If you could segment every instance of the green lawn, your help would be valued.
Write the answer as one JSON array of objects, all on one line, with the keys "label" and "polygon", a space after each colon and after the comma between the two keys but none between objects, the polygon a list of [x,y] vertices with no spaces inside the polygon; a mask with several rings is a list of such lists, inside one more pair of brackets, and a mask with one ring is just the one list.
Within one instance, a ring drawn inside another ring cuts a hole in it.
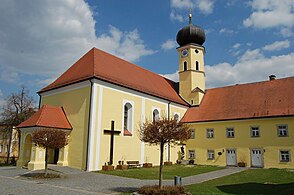
[{"label": "green lawn", "polygon": [[184,187],[193,194],[294,194],[294,170],[290,171],[285,169],[251,169],[243,172],[217,179],[198,184],[188,186]]},{"label": "green lawn", "polygon": [[[223,169],[224,168],[213,166],[188,166],[178,165],[174,165],[172,166],[164,166],[163,169],[163,175],[164,179],[173,179],[175,175],[176,176],[186,177],[188,176],[195,175],[212,171]],[[114,175],[125,177],[141,179],[158,179],[159,171],[159,167],[154,167],[150,168],[137,168],[125,170],[104,171],[99,171],[99,173]]]}]

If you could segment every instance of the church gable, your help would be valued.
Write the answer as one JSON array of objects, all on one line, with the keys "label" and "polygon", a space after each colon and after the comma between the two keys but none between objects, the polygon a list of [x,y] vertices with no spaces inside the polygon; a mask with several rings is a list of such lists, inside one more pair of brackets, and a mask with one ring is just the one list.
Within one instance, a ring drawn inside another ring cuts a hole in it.
[{"label": "church gable", "polygon": [[185,101],[181,99],[177,92],[176,87],[176,83],[163,77],[117,57],[95,48],[93,48],[73,65],[64,73],[52,83],[46,87],[39,91],[39,93],[58,88],[75,83],[94,78],[105,81],[128,88],[138,91],[183,105],[187,105]]}]

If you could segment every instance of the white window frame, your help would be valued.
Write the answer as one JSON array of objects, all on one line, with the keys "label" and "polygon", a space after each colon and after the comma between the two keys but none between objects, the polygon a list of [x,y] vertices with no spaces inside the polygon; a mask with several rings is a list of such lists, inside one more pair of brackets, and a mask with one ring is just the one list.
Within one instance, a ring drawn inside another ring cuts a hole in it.
[{"label": "white window frame", "polygon": [[235,129],[232,127],[228,127],[227,129],[226,127],[226,132],[227,138],[234,138],[235,136]]},{"label": "white window frame", "polygon": [[196,158],[195,151],[196,150],[188,150],[188,155],[189,159],[195,159]]},{"label": "white window frame", "polygon": [[176,112],[174,112],[173,117],[174,119],[177,114],[178,117],[177,122],[181,121],[180,120],[180,114]]},{"label": "white window frame", "polygon": [[195,129],[191,129],[191,135],[190,139],[195,139],[196,138],[196,134]]},{"label": "white window frame", "polygon": [[122,130],[123,128],[122,136],[124,136],[124,111],[125,111],[124,109],[126,104],[130,104],[131,105],[131,109],[128,112],[128,129],[127,129],[132,135],[133,137],[134,121],[134,108],[135,110],[134,102],[129,100],[125,100],[124,98],[122,106]]},{"label": "white window frame", "polygon": [[[254,138],[255,137],[260,137],[260,130],[259,126],[251,126],[250,129],[250,136]],[[256,133],[257,132],[259,133]]]},{"label": "white window frame", "polygon": [[[277,131],[278,137],[288,137],[289,136],[288,133],[288,125],[284,124],[278,124],[277,127]],[[279,128],[281,127],[286,127],[284,128]]]},{"label": "white window frame", "polygon": [[[280,150],[279,155],[280,153],[280,162],[291,162],[291,157],[290,150]],[[283,153],[285,154],[282,154]]]},{"label": "white window frame", "polygon": [[213,150],[207,150],[207,160],[214,160],[215,158],[215,151]]},{"label": "white window frame", "polygon": [[156,109],[158,112],[158,118],[155,119],[160,120],[160,109],[157,107],[152,107],[152,121],[154,121],[154,117],[153,114]]},{"label": "white window frame", "polygon": [[7,144],[5,148],[5,153],[8,153],[8,149],[9,145]]},{"label": "white window frame", "polygon": [[207,128],[206,131],[206,138],[210,139],[214,138],[214,128]]}]

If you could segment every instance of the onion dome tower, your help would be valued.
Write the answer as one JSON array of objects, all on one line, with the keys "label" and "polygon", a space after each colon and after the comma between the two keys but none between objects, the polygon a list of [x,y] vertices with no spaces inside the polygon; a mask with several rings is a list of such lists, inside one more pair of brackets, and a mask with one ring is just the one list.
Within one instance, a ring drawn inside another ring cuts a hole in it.
[{"label": "onion dome tower", "polygon": [[189,24],[178,31],[176,39],[179,46],[177,49],[179,56],[179,85],[180,89],[179,90],[180,96],[192,106],[200,105],[202,99],[205,93],[205,83],[204,60],[205,48],[201,45],[203,45],[206,39],[204,30],[200,27],[192,24],[192,14],[189,14]]}]

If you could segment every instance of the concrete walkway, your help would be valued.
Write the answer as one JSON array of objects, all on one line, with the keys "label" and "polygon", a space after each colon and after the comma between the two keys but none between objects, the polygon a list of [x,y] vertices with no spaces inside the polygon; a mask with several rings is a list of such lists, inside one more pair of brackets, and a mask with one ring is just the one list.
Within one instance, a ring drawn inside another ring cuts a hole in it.
[{"label": "concrete walkway", "polygon": [[[134,179],[89,172],[85,172],[80,170],[67,167],[54,166],[50,165],[49,167],[50,171],[61,173],[65,178],[49,179],[34,179],[20,176],[28,172],[28,170],[21,169],[17,169],[14,167],[0,167],[0,178],[1,194],[44,194],[42,195],[51,194],[118,194],[122,192],[134,191],[138,188],[145,185],[157,185],[159,180],[144,180]],[[228,167],[228,168],[221,170],[211,172],[188,177],[182,178],[182,185],[188,185],[198,183],[225,176],[246,170],[246,168]],[[173,185],[173,180],[164,180],[163,185]]]}]

